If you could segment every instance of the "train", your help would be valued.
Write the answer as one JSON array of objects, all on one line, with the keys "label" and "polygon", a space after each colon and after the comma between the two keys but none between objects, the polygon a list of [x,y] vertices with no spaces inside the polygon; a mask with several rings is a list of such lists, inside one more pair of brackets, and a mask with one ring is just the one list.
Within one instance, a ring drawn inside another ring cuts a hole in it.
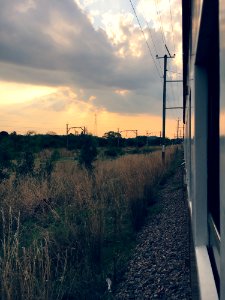
[{"label": "train", "polygon": [[198,278],[198,282],[200,298],[206,300],[225,299],[225,0],[182,0],[182,31],[183,53],[183,121],[185,125],[184,154],[186,175],[186,179],[194,245]]}]

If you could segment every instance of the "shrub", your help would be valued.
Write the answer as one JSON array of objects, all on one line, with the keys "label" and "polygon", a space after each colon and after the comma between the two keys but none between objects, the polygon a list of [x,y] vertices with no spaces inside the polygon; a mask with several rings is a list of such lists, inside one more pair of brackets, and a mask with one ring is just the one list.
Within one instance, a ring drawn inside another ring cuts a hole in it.
[{"label": "shrub", "polygon": [[23,154],[21,159],[20,159],[16,168],[16,172],[18,176],[34,175],[34,159],[35,161],[34,154],[32,152],[28,151]]},{"label": "shrub", "polygon": [[115,147],[111,147],[109,148],[104,151],[104,155],[109,157],[114,158],[118,156],[123,154],[123,152],[121,148]]},{"label": "shrub", "polygon": [[78,160],[80,165],[85,167],[86,169],[91,170],[93,167],[93,162],[94,162],[96,158],[98,153],[97,150],[97,146],[95,138],[89,135],[86,135],[84,139],[84,142],[80,152]]},{"label": "shrub", "polygon": [[11,158],[10,152],[7,149],[7,148],[1,145],[0,148],[0,183],[6,179],[9,178],[10,171],[12,167]]}]

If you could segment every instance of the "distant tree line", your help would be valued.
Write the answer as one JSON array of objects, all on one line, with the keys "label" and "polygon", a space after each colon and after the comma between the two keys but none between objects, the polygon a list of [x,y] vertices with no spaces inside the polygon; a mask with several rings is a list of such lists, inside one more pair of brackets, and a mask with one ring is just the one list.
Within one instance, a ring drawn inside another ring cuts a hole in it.
[{"label": "distant tree line", "polygon": [[[29,132],[25,135],[18,134],[15,132],[9,133],[5,131],[0,131],[0,155],[6,156],[10,156],[11,159],[17,159],[21,152],[30,152],[37,153],[45,149],[55,149],[66,148],[67,144],[67,135],[58,135],[53,133],[45,134],[37,134]],[[161,138],[156,136],[154,137],[140,136],[133,138],[123,138],[120,133],[111,131],[105,133],[103,137],[95,137],[94,135],[95,142],[98,147],[142,147],[147,145],[152,146],[159,146],[161,142]],[[82,134],[80,135],[68,134],[68,146],[70,150],[82,149],[87,142],[87,135]],[[174,142],[174,140],[166,139],[166,144],[170,144]],[[180,143],[180,139],[178,142]]]},{"label": "distant tree line", "polygon": [[[54,150],[50,159],[42,163],[38,171],[38,176],[50,176],[53,169],[54,163],[59,155],[58,149],[68,147],[69,150],[79,150],[78,161],[80,165],[91,171],[93,168],[93,163],[96,159],[98,154],[98,148],[104,148],[104,155],[111,158],[124,154],[123,148],[128,147],[135,149],[127,153],[149,153],[143,146],[159,146],[161,142],[161,137],[154,137],[140,136],[133,138],[122,138],[120,133],[112,131],[106,132],[103,137],[99,137],[83,134],[77,135],[69,134],[68,136],[64,135],[58,135],[52,132],[45,134],[37,134],[31,130],[25,135],[18,134],[15,132],[9,133],[5,131],[0,131],[0,182],[6,178],[8,178],[11,171],[16,172],[16,174],[25,175],[29,173],[37,176],[37,172],[34,171],[35,166],[34,162],[35,158],[35,153],[38,153],[43,150],[48,149]],[[166,139],[166,144],[169,145],[173,143],[180,143],[182,140],[174,140]],[[142,147],[145,151],[140,150]]]}]

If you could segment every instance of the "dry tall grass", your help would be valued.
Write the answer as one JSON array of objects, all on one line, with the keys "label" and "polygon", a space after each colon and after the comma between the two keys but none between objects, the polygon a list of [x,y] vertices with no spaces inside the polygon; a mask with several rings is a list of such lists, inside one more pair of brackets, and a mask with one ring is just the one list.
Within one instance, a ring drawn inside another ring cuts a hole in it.
[{"label": "dry tall grass", "polygon": [[0,235],[1,242],[0,251],[1,286],[0,294],[2,299],[66,299],[72,295],[76,299],[97,299],[106,286],[105,279],[108,274],[115,279],[117,267],[121,260],[120,250],[124,242],[141,226],[148,207],[151,202],[154,188],[163,176],[174,155],[174,149],[170,148],[167,152],[166,169],[161,162],[161,153],[157,152],[146,155],[128,155],[112,161],[96,162],[94,173],[79,169],[77,165],[66,162],[58,164],[50,179],[28,177],[16,179],[12,177],[1,184],[0,191],[2,213]]}]

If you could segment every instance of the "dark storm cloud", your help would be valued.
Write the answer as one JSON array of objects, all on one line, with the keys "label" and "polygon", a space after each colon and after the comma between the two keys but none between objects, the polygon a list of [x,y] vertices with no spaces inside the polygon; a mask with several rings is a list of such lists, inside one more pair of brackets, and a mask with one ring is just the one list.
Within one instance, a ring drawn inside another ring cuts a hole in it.
[{"label": "dark storm cloud", "polygon": [[[103,30],[95,30],[88,19],[72,0],[54,0],[50,1],[42,0],[36,1],[0,0],[0,78],[4,80],[47,85],[67,85],[71,87],[84,89],[88,100],[88,94],[96,96],[95,105],[102,106],[111,111],[120,112],[142,112],[158,110],[158,103],[153,103],[162,97],[157,93],[161,88],[161,84],[156,76],[153,64],[147,52],[140,58],[129,55],[124,59],[116,56],[117,46],[113,47]],[[113,92],[118,89],[131,90],[130,94],[126,96],[120,96]],[[138,29],[131,31],[124,27],[127,36],[134,34],[139,35]],[[61,110],[64,106],[57,102],[56,109]],[[119,46],[126,48],[128,41]]]},{"label": "dark storm cloud", "polygon": [[[72,0],[60,1],[61,0],[49,1],[40,0],[35,2],[36,7],[24,12],[19,11],[18,8],[21,1],[13,1],[0,0],[1,9],[0,34],[1,39],[0,44],[1,49],[0,56],[1,61],[12,63],[37,69],[80,72],[88,67],[91,70],[95,69],[101,59],[103,66],[107,67],[106,62],[112,63],[112,49],[102,31],[96,32],[87,19],[79,10],[76,5]],[[61,33],[62,39],[65,38],[71,43],[71,47],[67,47],[62,43],[54,41],[54,33],[58,34],[54,28],[57,24],[57,22],[61,22],[63,27],[64,20],[66,25],[71,26],[65,36],[63,36],[64,32]],[[2,3],[8,3],[3,6],[2,10]]]}]

